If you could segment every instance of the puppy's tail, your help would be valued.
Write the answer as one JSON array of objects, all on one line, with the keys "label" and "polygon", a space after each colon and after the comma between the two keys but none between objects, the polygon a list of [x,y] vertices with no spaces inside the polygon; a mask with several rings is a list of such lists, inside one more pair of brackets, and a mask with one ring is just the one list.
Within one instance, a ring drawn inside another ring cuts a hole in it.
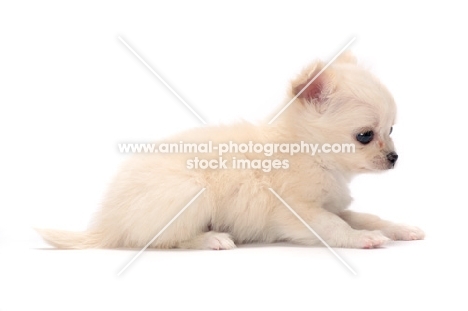
[{"label": "puppy's tail", "polygon": [[59,230],[45,229],[38,229],[34,229],[40,234],[45,241],[54,246],[58,248],[65,249],[76,249],[97,248],[102,247],[102,241],[99,233],[95,232],[75,232]]}]

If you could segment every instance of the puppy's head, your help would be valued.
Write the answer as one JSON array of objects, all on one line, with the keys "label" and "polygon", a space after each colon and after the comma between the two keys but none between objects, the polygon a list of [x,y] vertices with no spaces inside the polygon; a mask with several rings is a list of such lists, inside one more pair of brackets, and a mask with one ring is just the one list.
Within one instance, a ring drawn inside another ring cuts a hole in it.
[{"label": "puppy's head", "polygon": [[337,144],[343,148],[344,144],[354,144],[354,152],[333,152],[321,155],[322,159],[352,173],[368,171],[378,171],[393,168],[398,158],[390,135],[395,121],[396,107],[393,98],[387,89],[369,72],[357,64],[356,60],[352,54],[345,53],[326,69],[324,63],[317,61],[304,70],[291,84],[290,98],[296,98],[285,117],[293,124],[296,135],[304,140],[321,144]]}]

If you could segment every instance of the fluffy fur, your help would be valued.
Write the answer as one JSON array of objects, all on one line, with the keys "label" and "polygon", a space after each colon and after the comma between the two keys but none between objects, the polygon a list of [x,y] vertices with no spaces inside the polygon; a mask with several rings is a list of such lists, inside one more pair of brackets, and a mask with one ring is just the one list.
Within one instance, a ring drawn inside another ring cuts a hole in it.
[{"label": "fluffy fur", "polygon": [[[170,138],[168,142],[206,142],[212,140],[213,144],[226,142],[291,143],[302,141],[321,144],[352,143],[356,145],[356,153],[300,154],[293,155],[275,154],[268,159],[289,160],[289,169],[273,169],[267,173],[257,169],[244,170],[234,169],[187,169],[186,162],[197,154],[140,154],[132,156],[123,166],[110,186],[101,208],[87,231],[79,233],[44,229],[38,230],[46,241],[59,248],[142,248],[203,188],[207,189],[149,246],[155,248],[230,249],[241,243],[288,241],[305,245],[317,245],[319,241],[268,189],[273,188],[331,247],[369,248],[378,247],[390,239],[405,240],[424,239],[424,233],[418,228],[393,223],[368,214],[356,213],[346,209],[352,201],[347,185],[356,174],[393,168],[394,164],[387,157],[395,149],[389,134],[395,120],[396,108],[391,94],[374,76],[357,64],[355,58],[349,53],[342,56],[309,85],[272,125],[243,123],[227,126],[198,128]],[[325,65],[317,60],[306,68],[291,84],[285,104],[297,95]],[[267,159],[264,154],[224,154],[223,158]],[[373,130],[374,138],[370,143],[363,145],[356,140],[356,135]],[[205,159],[218,159],[218,154],[197,155]]]}]

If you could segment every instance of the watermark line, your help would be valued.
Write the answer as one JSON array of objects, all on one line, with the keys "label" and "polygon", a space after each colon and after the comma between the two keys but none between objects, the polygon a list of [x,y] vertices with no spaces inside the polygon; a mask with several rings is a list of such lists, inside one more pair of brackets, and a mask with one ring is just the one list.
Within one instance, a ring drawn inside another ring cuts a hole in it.
[{"label": "watermark line", "polygon": [[332,59],[307,83],[301,90],[301,91],[292,98],[274,117],[270,120],[268,124],[272,124],[300,95],[330,66],[353,42],[356,38],[357,37],[353,37]]},{"label": "watermark line", "polygon": [[210,141],[199,143],[188,143],[181,140],[178,142],[148,143],[118,143],[118,149],[120,153],[162,153],[166,154],[173,153],[185,153],[216,154],[219,156],[226,154],[244,154],[248,153],[257,154],[262,154],[265,156],[270,157],[276,154],[288,154],[292,156],[298,154],[309,154],[313,156],[320,153],[355,153],[356,147],[354,143],[325,143],[321,144],[302,141],[294,143],[257,143],[253,141],[249,141],[244,143],[239,143],[231,141],[223,143]]},{"label": "watermark line", "polygon": [[137,259],[141,254],[144,251],[174,222],[198,197],[206,190],[206,188],[202,188],[195,196],[192,200],[191,200],[170,220],[168,224],[161,229],[155,237],[145,245],[143,249],[142,249],[124,266],[117,275],[118,276],[119,276]]},{"label": "watermark line", "polygon": [[272,188],[268,188],[286,207],[302,222],[304,226],[316,236],[330,251],[347,269],[355,275],[357,275],[356,271],[349,266],[344,259],[341,258],[320,236],[293,210]]},{"label": "watermark line", "polygon": [[205,120],[174,90],[152,67],[137,53],[135,51],[121,36],[118,36],[118,39],[136,56],[164,85],[173,93],[175,97],[186,106],[186,108],[190,110],[202,123],[206,125],[207,124]]}]

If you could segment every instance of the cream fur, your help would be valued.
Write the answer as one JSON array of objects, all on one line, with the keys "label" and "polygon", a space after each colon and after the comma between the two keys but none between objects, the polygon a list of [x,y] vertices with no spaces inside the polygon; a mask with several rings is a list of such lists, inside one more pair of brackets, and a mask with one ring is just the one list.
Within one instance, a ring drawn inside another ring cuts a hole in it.
[{"label": "cream fur", "polygon": [[[395,121],[396,108],[392,96],[378,80],[359,65],[351,54],[347,53],[341,57],[310,85],[272,125],[268,125],[269,118],[263,123],[256,125],[245,122],[227,126],[197,128],[167,139],[168,142],[224,142],[234,141],[239,143],[251,141],[261,143],[283,142],[288,143],[303,141],[318,143],[356,143],[356,154],[338,154],[294,155],[274,154],[270,159],[288,159],[289,169],[274,169],[268,173],[258,170],[223,169],[219,170],[191,170],[186,168],[186,160],[197,156],[193,154],[141,154],[132,156],[123,166],[110,186],[101,208],[87,232],[79,233],[42,229],[38,230],[45,240],[58,248],[142,248],[203,188],[207,188],[198,199],[150,245],[157,248],[230,249],[241,243],[287,241],[307,245],[319,244],[318,240],[268,189],[274,190],[332,247],[376,248],[390,239],[409,240],[424,238],[424,233],[418,228],[395,224],[371,215],[354,213],[346,209],[352,201],[347,185],[355,174],[392,168],[386,157],[394,148],[389,132]],[[285,104],[324,66],[323,62],[315,61],[292,81]],[[372,129],[376,136],[371,143],[362,146],[355,138],[358,133]],[[222,156],[228,158],[267,159],[263,154],[237,154]],[[204,155],[200,158],[218,158],[218,154]]]}]

